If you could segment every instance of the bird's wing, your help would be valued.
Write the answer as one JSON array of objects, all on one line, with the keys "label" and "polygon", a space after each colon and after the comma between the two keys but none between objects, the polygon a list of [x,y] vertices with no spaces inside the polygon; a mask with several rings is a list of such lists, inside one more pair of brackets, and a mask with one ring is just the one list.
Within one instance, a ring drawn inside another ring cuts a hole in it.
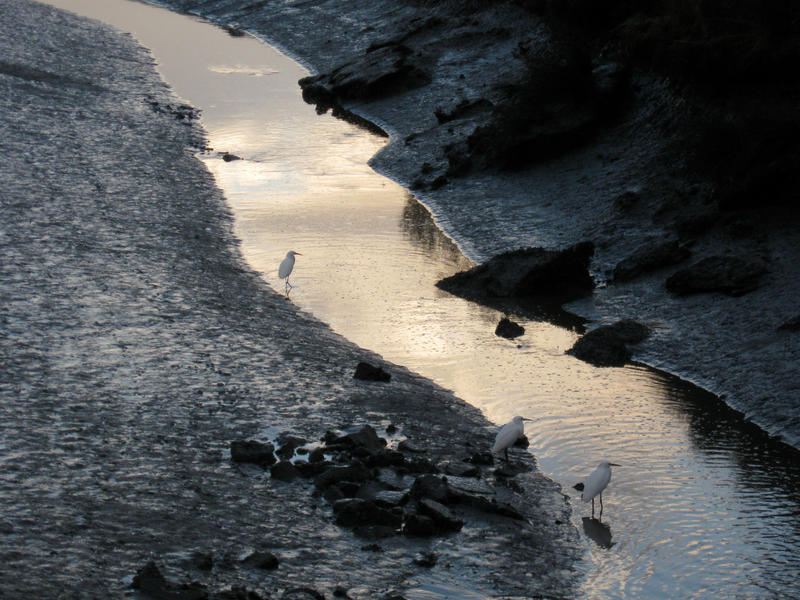
[{"label": "bird's wing", "polygon": [[585,501],[589,501],[604,489],[610,481],[611,476],[611,472],[609,468],[603,469],[602,467],[598,467],[589,477],[586,481],[584,486],[584,490],[582,494],[582,499]]},{"label": "bird's wing", "polygon": [[284,278],[288,276],[292,271],[293,263],[294,262],[293,257],[287,257],[280,264],[278,273],[280,278]]},{"label": "bird's wing", "polygon": [[511,422],[503,426],[498,433],[493,447],[491,452],[497,452],[505,449],[514,444],[520,435],[517,427],[515,423]]}]

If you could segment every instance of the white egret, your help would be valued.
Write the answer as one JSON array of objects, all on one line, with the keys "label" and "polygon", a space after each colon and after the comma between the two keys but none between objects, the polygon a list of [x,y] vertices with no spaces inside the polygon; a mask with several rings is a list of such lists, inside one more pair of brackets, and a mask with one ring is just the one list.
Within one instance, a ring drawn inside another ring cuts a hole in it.
[{"label": "white egret", "polygon": [[590,475],[582,487],[574,486],[578,489],[582,489],[581,499],[585,502],[592,501],[592,516],[594,516],[594,499],[599,493],[600,505],[600,516],[602,517],[603,506],[602,499],[602,492],[607,486],[611,478],[611,466],[621,466],[607,461],[603,461],[598,466]]},{"label": "white egret", "polygon": [[300,253],[290,250],[286,255],[286,256],[280,264],[278,274],[280,279],[286,279],[286,293],[292,287],[289,281],[289,277],[293,269],[295,262],[295,255],[301,255]]},{"label": "white egret", "polygon": [[533,420],[519,416],[515,416],[511,421],[503,426],[499,431],[492,449],[492,453],[503,451],[505,455],[505,460],[508,461],[508,448],[512,446],[518,439],[524,435],[524,425],[523,421],[529,421]]}]

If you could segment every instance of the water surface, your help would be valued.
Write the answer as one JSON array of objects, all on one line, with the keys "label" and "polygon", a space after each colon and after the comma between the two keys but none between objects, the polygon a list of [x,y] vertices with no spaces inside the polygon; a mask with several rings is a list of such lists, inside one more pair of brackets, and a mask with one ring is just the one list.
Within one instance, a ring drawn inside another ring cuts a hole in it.
[{"label": "water surface", "polygon": [[[513,342],[493,335],[500,313],[454,297],[435,289],[434,282],[471,264],[456,244],[439,230],[427,210],[403,188],[370,170],[367,162],[387,141],[315,111],[302,102],[297,80],[308,73],[290,59],[250,36],[236,37],[194,19],[124,0],[50,0],[50,4],[73,9],[131,32],[154,53],[163,76],[182,98],[200,108],[212,151],[200,157],[215,176],[233,209],[244,256],[276,289],[284,290],[276,269],[288,249],[299,251],[290,298],[347,338],[433,380],[484,411],[489,419],[500,425],[519,413],[535,420],[526,429],[542,471],[562,484],[574,507],[574,524],[586,539],[583,591],[590,598],[800,598],[800,573],[796,548],[800,547],[800,464],[797,453],[767,438],[711,396],[682,381],[643,366],[598,370],[563,353],[579,336],[573,329],[511,315],[527,332]],[[590,519],[591,512],[571,487],[604,459],[619,463],[604,498],[603,523]],[[429,586],[406,594],[411,598],[447,597],[446,585],[439,592]],[[242,158],[228,162],[221,157],[226,151]]]}]

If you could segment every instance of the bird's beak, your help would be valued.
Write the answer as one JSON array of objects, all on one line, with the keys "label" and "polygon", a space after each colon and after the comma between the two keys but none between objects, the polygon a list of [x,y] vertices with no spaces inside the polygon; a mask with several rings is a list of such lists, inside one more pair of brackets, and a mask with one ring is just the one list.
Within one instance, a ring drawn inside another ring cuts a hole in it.
[{"label": "bird's beak", "polygon": [[622,466],[622,465],[615,463],[609,463],[609,466]]},{"label": "bird's beak", "polygon": [[522,420],[525,421],[533,421],[533,419],[522,417]]}]

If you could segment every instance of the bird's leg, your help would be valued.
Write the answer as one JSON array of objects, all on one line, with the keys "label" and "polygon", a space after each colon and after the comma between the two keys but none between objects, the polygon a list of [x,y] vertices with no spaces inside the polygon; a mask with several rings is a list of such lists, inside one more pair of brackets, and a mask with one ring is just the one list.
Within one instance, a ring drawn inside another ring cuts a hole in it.
[{"label": "bird's leg", "polygon": [[505,459],[506,462],[509,462],[508,449],[504,449]]},{"label": "bird's leg", "polygon": [[600,504],[600,508],[599,519],[603,518],[602,517],[603,509],[602,495],[602,492],[600,492],[599,496]]},{"label": "bird's leg", "polygon": [[594,499],[593,497],[591,501],[592,503],[592,518],[594,518],[594,514],[595,508]]}]

